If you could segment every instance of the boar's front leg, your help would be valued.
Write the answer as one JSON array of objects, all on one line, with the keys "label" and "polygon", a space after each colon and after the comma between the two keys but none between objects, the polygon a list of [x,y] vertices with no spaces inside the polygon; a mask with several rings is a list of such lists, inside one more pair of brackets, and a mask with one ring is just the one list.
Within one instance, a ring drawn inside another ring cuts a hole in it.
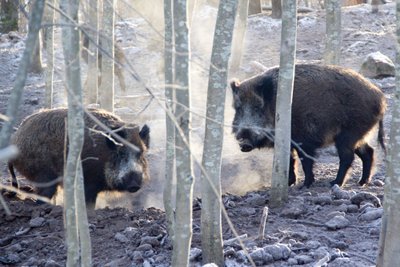
[{"label": "boar's front leg", "polygon": [[314,158],[315,154],[315,149],[317,148],[310,146],[301,146],[301,147],[296,149],[296,150],[301,161],[303,170],[305,175],[305,178],[303,186],[307,187],[307,188],[311,186],[311,184],[315,181],[313,171]]}]

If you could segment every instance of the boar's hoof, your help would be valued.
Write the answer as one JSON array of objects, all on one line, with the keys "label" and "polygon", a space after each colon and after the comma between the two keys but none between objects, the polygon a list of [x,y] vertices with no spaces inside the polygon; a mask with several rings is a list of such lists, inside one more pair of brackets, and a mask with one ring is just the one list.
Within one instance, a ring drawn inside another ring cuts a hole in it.
[{"label": "boar's hoof", "polygon": [[241,143],[240,146],[242,152],[251,152],[249,151],[253,150],[253,146],[249,143],[245,142],[247,143]]},{"label": "boar's hoof", "polygon": [[339,182],[335,179],[336,180],[331,181],[330,184],[332,186],[333,186],[337,184],[340,188],[342,186],[343,182]]},{"label": "boar's hoof", "polygon": [[368,180],[364,180],[362,179],[357,183],[361,186],[363,186],[368,184],[370,182]]}]

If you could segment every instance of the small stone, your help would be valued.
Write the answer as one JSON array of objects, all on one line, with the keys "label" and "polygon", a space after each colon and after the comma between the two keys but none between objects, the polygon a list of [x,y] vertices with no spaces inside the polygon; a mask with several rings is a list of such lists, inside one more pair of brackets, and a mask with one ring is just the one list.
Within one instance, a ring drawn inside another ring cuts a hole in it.
[{"label": "small stone", "polygon": [[345,217],[341,216],[335,216],[335,217],[331,219],[327,222],[326,221],[325,225],[329,230],[336,230],[341,229],[346,227],[351,223]]},{"label": "small stone", "polygon": [[274,245],[270,245],[266,246],[263,248],[265,252],[271,255],[275,261],[280,260],[285,260],[289,258],[291,251],[291,249],[285,244],[276,244]]},{"label": "small stone", "polygon": [[376,179],[374,180],[373,180],[372,184],[375,186],[379,187],[383,187],[385,183],[381,180],[377,179]]},{"label": "small stone", "polygon": [[123,234],[131,240],[136,239],[134,238],[139,238],[140,236],[140,230],[136,228],[132,227],[128,227],[124,229]]},{"label": "small stone", "polygon": [[314,261],[312,257],[308,255],[297,255],[299,256],[295,256],[295,258],[297,262],[297,264],[302,265],[310,263]]},{"label": "small stone", "polygon": [[295,206],[284,208],[280,214],[282,216],[287,218],[296,219],[300,217],[301,215],[305,213],[305,211],[304,206],[297,205]]},{"label": "small stone", "polygon": [[15,253],[19,253],[19,252],[23,251],[23,249],[20,243],[17,243],[13,245],[8,248],[7,251]]},{"label": "small stone", "polygon": [[124,235],[120,233],[116,233],[114,237],[116,240],[122,243],[128,243],[129,241],[129,239]]},{"label": "small stone", "polygon": [[321,243],[317,241],[311,240],[309,242],[308,240],[305,244],[305,247],[310,250],[314,250],[320,247],[321,245]]},{"label": "small stone", "polygon": [[364,202],[368,202],[372,203],[375,207],[379,207],[381,206],[381,202],[379,198],[375,195],[371,193],[367,192],[362,192],[358,193],[350,199],[352,204],[354,204],[360,206],[361,203]]},{"label": "small stone", "polygon": [[319,195],[321,196],[313,197],[312,200],[313,202],[318,205],[328,205],[332,204],[332,197],[329,195]]},{"label": "small stone", "polygon": [[59,267],[63,266],[59,264],[55,261],[50,259],[49,261],[48,259],[44,265],[44,267]]},{"label": "small stone", "polygon": [[334,211],[330,213],[326,216],[330,219],[333,218],[336,216],[340,216],[344,217],[346,215],[345,212],[335,211]]},{"label": "small stone", "polygon": [[152,249],[152,246],[149,244],[143,244],[136,248],[136,251],[147,251]]},{"label": "small stone", "polygon": [[132,260],[136,261],[134,262],[139,262],[143,261],[143,256],[141,251],[134,251],[132,254]]},{"label": "small stone", "polygon": [[158,247],[160,244],[160,240],[159,242],[158,237],[154,237],[146,236],[141,238],[141,243],[139,244],[149,244],[153,246],[151,247]]},{"label": "small stone", "polygon": [[294,265],[298,265],[298,263],[296,259],[294,258],[289,258],[287,261],[287,263],[289,266]]},{"label": "small stone", "polygon": [[143,265],[141,266],[146,267],[152,267],[151,263],[147,260],[144,260]]},{"label": "small stone", "polygon": [[33,228],[37,227],[41,227],[44,224],[45,220],[45,219],[41,217],[37,217],[32,219],[29,221],[29,226]]},{"label": "small stone", "polygon": [[331,188],[332,195],[334,199],[350,199],[351,197],[351,193],[347,191],[342,189],[336,184]]},{"label": "small stone", "polygon": [[251,208],[242,209],[241,211],[241,215],[246,216],[250,216],[256,214],[256,210],[257,209],[253,208],[249,207]]},{"label": "small stone", "polygon": [[259,265],[265,264],[266,263],[270,263],[274,261],[273,256],[265,251],[263,248],[257,248],[257,249],[250,253],[250,257],[254,260],[253,261],[261,263]]},{"label": "small stone", "polygon": [[214,263],[209,263],[202,266],[203,267],[217,267],[219,266]]},{"label": "small stone", "polygon": [[359,208],[357,205],[347,205],[347,212],[350,213],[354,213],[358,212]]},{"label": "small stone", "polygon": [[376,208],[371,210],[372,209],[366,210],[366,212],[365,213],[360,215],[359,218],[362,221],[372,221],[382,217],[383,213],[383,209],[381,208]]},{"label": "small stone", "polygon": [[371,78],[379,78],[391,76],[395,76],[395,66],[391,59],[385,55],[378,51],[373,53],[368,54],[366,58],[364,60],[361,66],[360,73],[365,76]]},{"label": "small stone", "polygon": [[202,250],[198,248],[192,248],[190,251],[189,260],[192,261],[196,260],[197,258],[201,256],[202,252]]}]

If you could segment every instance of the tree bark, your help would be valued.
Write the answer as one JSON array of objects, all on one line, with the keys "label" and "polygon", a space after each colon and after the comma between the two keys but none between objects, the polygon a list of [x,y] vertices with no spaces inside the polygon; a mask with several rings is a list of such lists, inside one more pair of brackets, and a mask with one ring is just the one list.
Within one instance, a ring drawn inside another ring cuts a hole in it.
[{"label": "tree bark", "polygon": [[[68,135],[68,152],[64,174],[64,203],[66,230],[67,258],[67,266],[91,266],[91,257],[90,238],[86,212],[82,169],[80,156],[84,140],[84,128],[82,90],[80,70],[80,52],[79,34],[78,29],[74,26],[64,26],[62,30],[62,39],[66,73],[66,81],[68,96],[68,117],[67,121]],[[64,0],[59,4],[66,16],[62,16],[62,24],[67,25],[73,25],[78,24],[78,14],[79,0]]]},{"label": "tree bark", "polygon": [[[249,0],[248,3],[249,7],[248,8],[248,15],[252,15],[261,13],[262,12],[261,5],[261,1],[259,0]],[[245,2],[247,1],[242,1]]]},{"label": "tree bark", "polygon": [[272,180],[271,197],[271,207],[281,206],[288,198],[288,178],[290,157],[291,137],[291,107],[293,92],[294,74],[295,66],[296,36],[297,20],[296,1],[286,0],[282,0],[282,26],[281,41],[280,64],[276,105],[274,144],[274,154]]},{"label": "tree bark", "polygon": [[34,2],[32,9],[32,14],[29,23],[29,27],[28,36],[25,45],[25,49],[22,56],[16,76],[16,79],[14,85],[13,90],[9,99],[7,109],[6,115],[9,120],[4,123],[0,133],[0,148],[3,148],[8,145],[12,131],[13,127],[15,124],[19,108],[21,101],[23,89],[25,85],[28,69],[31,63],[32,57],[32,53],[37,40],[39,31],[41,27],[42,18],[45,2],[44,0],[38,0]]},{"label": "tree bark", "polygon": [[32,59],[31,64],[29,67],[29,72],[37,73],[41,73],[43,72],[42,59],[42,54],[41,50],[42,46],[42,37],[43,39],[41,32],[39,31],[38,35],[39,35],[36,42],[32,56]]},{"label": "tree bark", "polygon": [[0,13],[0,33],[7,33],[11,31],[18,31],[18,2],[14,0],[13,1],[9,0],[1,0],[0,5],[1,8]]},{"label": "tree bark", "polygon": [[101,64],[102,68],[101,73],[101,78],[102,82],[99,89],[99,103],[101,107],[113,113],[114,105],[114,78],[115,80],[114,70],[115,66],[114,65],[114,23],[115,19],[114,8],[116,0],[111,0],[109,1],[103,1],[102,31],[100,35],[100,40],[102,52]]},{"label": "tree bark", "polygon": [[98,33],[99,27],[99,15],[98,11],[99,7],[99,0],[89,0],[88,11],[89,16],[88,21],[89,28],[86,33],[88,34],[89,38],[89,44],[87,49],[91,52],[88,53],[87,78],[86,87],[86,104],[93,104],[97,103],[98,99],[98,91],[99,83],[98,85],[99,67],[98,69],[99,63],[98,55],[99,37]]},{"label": "tree bark", "polygon": [[325,64],[332,64],[339,65],[340,61],[341,36],[341,1],[331,0],[325,0],[326,16],[326,46],[325,50],[324,57]]},{"label": "tree bark", "polygon": [[241,62],[243,49],[244,49],[245,38],[245,34],[247,26],[247,21],[249,4],[249,0],[242,0],[238,2],[236,18],[235,27],[233,35],[232,48],[232,53],[230,63],[230,72],[238,72]]},{"label": "tree bark", "polygon": [[163,199],[167,222],[167,227],[169,235],[173,240],[174,234],[173,230],[175,218],[173,196],[173,185],[175,165],[175,126],[173,120],[169,115],[174,113],[173,103],[175,102],[175,95],[172,87],[174,75],[173,74],[173,28],[172,5],[172,0],[164,0],[164,18],[165,24],[164,55],[165,85],[166,109],[171,112],[166,112],[166,152],[165,175],[165,181],[163,195]]},{"label": "tree bark", "polygon": [[385,181],[384,204],[384,213],[382,218],[382,222],[379,245],[379,250],[377,263],[377,267],[381,267],[398,266],[398,256],[400,253],[400,241],[397,234],[400,232],[400,209],[398,203],[400,203],[400,118],[400,2],[397,0],[396,7],[396,26],[397,30],[396,61],[396,87],[393,106],[392,117],[392,121],[390,133],[390,138],[387,157],[387,168]]},{"label": "tree bark", "polygon": [[201,174],[201,180],[202,206],[201,212],[202,246],[203,264],[214,263],[218,266],[224,266],[221,213],[221,159],[224,131],[224,110],[227,81],[227,72],[229,59],[231,52],[232,38],[238,2],[237,0],[221,0],[219,4],[218,13],[214,34],[213,46],[211,58],[207,98],[206,125],[202,164],[206,173]]},{"label": "tree bark", "polygon": [[[46,86],[45,93],[45,108],[52,108],[53,104],[53,89],[54,67],[54,28],[53,26],[55,22],[55,12],[54,8],[47,6],[44,13],[44,19],[47,26],[45,30],[46,34],[44,35],[46,46],[45,44],[46,51],[47,65],[45,71],[45,82]],[[52,6],[56,5],[54,0],[49,0],[46,2]]]},{"label": "tree bark", "polygon": [[175,56],[175,75],[174,84],[176,88],[176,97],[177,103],[175,112],[176,120],[178,121],[180,134],[176,134],[176,147],[175,151],[176,157],[176,172],[177,178],[176,201],[176,215],[173,245],[172,266],[187,266],[189,262],[189,252],[192,235],[192,213],[193,191],[193,185],[194,179],[192,171],[192,158],[190,148],[186,144],[190,145],[190,129],[191,119],[190,112],[189,59],[190,48],[189,45],[188,23],[186,15],[186,0],[174,0],[173,5],[174,16]]},{"label": "tree bark", "polygon": [[276,19],[280,19],[282,16],[282,5],[281,0],[271,0],[272,10],[271,17]]}]

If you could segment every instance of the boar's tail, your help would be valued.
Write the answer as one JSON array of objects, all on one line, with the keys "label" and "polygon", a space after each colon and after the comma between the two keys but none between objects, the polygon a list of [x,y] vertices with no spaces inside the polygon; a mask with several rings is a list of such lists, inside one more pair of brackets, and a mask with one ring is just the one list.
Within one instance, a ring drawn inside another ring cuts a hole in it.
[{"label": "boar's tail", "polygon": [[18,186],[18,182],[15,174],[14,167],[12,163],[8,163],[8,168],[11,175],[12,180],[11,183],[12,181],[12,186],[16,188],[20,187]]},{"label": "boar's tail", "polygon": [[378,141],[384,151],[385,155],[386,153],[386,148],[384,140],[384,133],[383,120],[382,118],[379,122],[378,135]]}]

